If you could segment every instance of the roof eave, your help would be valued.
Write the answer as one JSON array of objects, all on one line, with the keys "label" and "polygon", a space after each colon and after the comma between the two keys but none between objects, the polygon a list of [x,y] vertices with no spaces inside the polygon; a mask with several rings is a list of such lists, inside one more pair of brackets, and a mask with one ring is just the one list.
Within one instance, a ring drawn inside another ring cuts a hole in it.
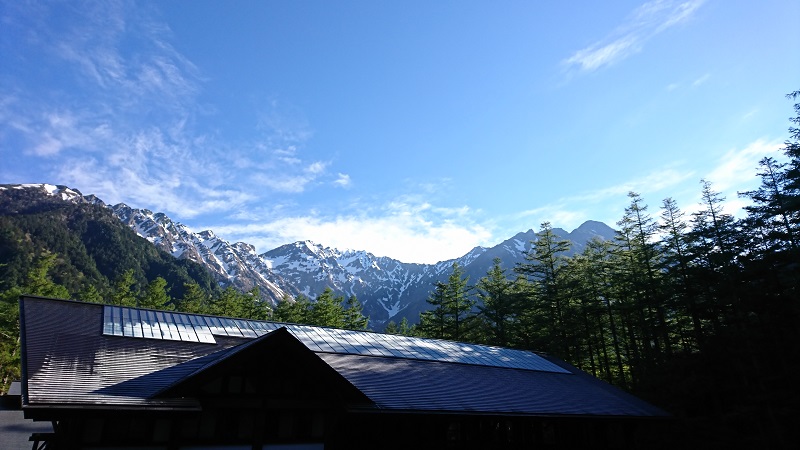
[{"label": "roof eave", "polygon": [[538,418],[561,419],[598,419],[621,420],[669,420],[675,418],[670,415],[625,415],[603,414],[567,414],[513,411],[489,411],[467,410],[439,410],[417,409],[399,409],[382,407],[378,406],[372,407],[366,407],[354,406],[347,409],[350,413],[379,414],[428,415],[482,416],[523,417]]}]

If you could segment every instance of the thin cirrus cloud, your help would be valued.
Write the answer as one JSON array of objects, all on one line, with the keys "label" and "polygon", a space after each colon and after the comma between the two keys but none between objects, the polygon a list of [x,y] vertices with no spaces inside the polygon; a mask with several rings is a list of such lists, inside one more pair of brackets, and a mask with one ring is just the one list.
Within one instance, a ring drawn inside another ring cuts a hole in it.
[{"label": "thin cirrus cloud", "polygon": [[540,207],[524,211],[516,215],[513,219],[519,221],[524,219],[524,223],[541,223],[546,221],[566,229],[576,228],[587,220],[598,220],[611,225],[621,218],[625,208],[629,203],[628,193],[635,192],[641,195],[651,202],[659,200],[658,196],[664,195],[668,189],[679,185],[696,174],[690,170],[681,170],[678,164],[669,166],[664,167],[641,176],[612,185],[591,190],[581,194],[560,198],[556,201]]},{"label": "thin cirrus cloud", "polygon": [[[230,211],[266,193],[300,193],[322,178],[339,186],[350,185],[349,176],[325,178],[330,162],[309,160],[298,150],[313,134],[298,115],[268,101],[265,109],[271,112],[260,119],[261,140],[257,142],[236,142],[236,137],[217,136],[197,127],[197,119],[214,111],[213,105],[204,105],[199,99],[205,85],[200,69],[173,47],[170,29],[145,7],[122,2],[88,4],[79,9],[62,4],[46,4],[31,8],[8,8],[14,33],[29,39],[20,39],[17,52],[51,54],[52,68],[63,74],[60,84],[44,95],[22,77],[0,88],[0,119],[0,140],[8,139],[27,156],[47,165],[48,169],[29,176],[50,178],[95,194],[108,201],[141,205],[187,218],[210,212]],[[223,192],[222,198],[213,198],[197,189],[197,185]],[[215,169],[226,162],[246,170],[224,172]],[[53,22],[41,18],[63,16],[72,18]]]},{"label": "thin cirrus cloud", "polygon": [[[720,163],[706,175],[705,179],[711,182],[715,190],[727,193],[732,189],[748,188],[757,183],[757,169],[759,161],[763,158],[770,156],[780,158],[782,143],[778,141],[768,141],[764,139],[759,139],[740,149],[732,149],[720,158]],[[735,191],[729,193],[735,196]]]},{"label": "thin cirrus cloud", "polygon": [[564,61],[565,66],[584,72],[592,72],[604,67],[612,65],[640,51],[648,40],[664,31],[689,19],[705,0],[692,0],[680,2],[672,0],[653,0],[642,5],[633,11],[628,17],[625,22],[607,37],[577,51]]}]

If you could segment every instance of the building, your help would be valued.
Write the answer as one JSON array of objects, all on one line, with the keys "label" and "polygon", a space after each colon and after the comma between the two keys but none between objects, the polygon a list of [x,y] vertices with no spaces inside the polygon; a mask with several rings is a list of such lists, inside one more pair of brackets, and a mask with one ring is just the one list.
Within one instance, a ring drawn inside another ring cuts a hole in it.
[{"label": "building", "polygon": [[36,434],[32,439],[47,448],[254,449],[587,448],[633,448],[649,437],[668,414],[559,360],[530,352],[478,345],[356,331],[111,306],[26,296],[20,299],[22,362],[22,407],[26,418],[53,423],[53,433]]}]

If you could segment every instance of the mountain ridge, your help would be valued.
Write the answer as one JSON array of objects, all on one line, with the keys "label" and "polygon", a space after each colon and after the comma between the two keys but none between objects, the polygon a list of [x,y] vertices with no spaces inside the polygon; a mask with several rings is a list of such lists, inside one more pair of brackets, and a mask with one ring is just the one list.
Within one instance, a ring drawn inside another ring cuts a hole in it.
[{"label": "mountain ridge", "polygon": [[[453,264],[458,263],[473,284],[489,270],[495,258],[500,258],[504,267],[509,270],[525,260],[525,255],[536,236],[532,229],[517,234],[493,247],[476,247],[460,257],[431,264],[407,263],[388,257],[380,257],[363,250],[338,250],[308,240],[289,243],[259,254],[252,245],[244,242],[232,243],[218,236],[211,229],[195,232],[161,212],[135,208],[123,203],[108,205],[94,195],[83,195],[79,190],[62,185],[26,184],[22,185],[0,185],[1,189],[32,189],[67,202],[90,204],[109,209],[115,217],[158,248],[180,259],[186,259],[202,264],[222,281],[242,291],[258,287],[264,300],[277,304],[282,298],[303,295],[313,298],[327,288],[344,297],[356,296],[364,306],[364,312],[376,326],[406,318],[413,324],[428,306],[426,300],[435,282],[445,280]],[[579,253],[591,238],[612,239],[615,231],[601,222],[588,221],[571,232],[558,228],[553,229],[554,234],[573,243],[569,254]]]}]

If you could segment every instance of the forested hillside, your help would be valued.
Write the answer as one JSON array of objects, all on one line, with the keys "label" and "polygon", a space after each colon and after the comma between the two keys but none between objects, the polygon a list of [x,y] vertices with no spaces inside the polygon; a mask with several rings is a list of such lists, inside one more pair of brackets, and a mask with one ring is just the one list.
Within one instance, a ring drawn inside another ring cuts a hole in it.
[{"label": "forested hillside", "polygon": [[90,203],[76,204],[62,201],[58,198],[37,195],[26,189],[6,189],[0,200],[0,282],[7,284],[4,288],[22,283],[37,259],[46,253],[59,255],[53,262],[53,280],[66,288],[71,294],[76,295],[89,286],[97,288],[101,293],[109,289],[113,281],[132,269],[135,288],[142,289],[148,281],[160,276],[165,279],[173,295],[182,296],[184,284],[195,282],[208,294],[216,290],[216,282],[204,268],[188,260],[178,260],[159,250],[125,226],[106,209]]}]

